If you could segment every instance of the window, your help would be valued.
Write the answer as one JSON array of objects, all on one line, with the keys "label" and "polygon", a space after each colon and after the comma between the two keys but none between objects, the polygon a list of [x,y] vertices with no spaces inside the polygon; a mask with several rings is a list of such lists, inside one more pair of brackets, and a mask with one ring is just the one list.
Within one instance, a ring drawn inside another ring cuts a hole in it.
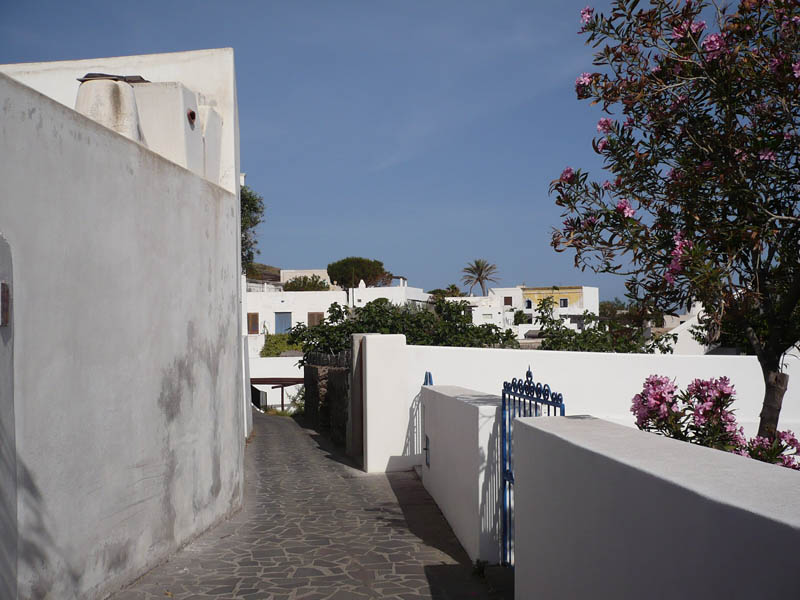
[{"label": "window", "polygon": [[259,334],[259,313],[247,313],[248,334]]},{"label": "window", "polygon": [[292,326],[291,312],[275,312],[275,334],[288,333]]},{"label": "window", "polygon": [[567,308],[569,305],[569,300],[566,298],[562,298],[559,300],[559,304],[560,308]]},{"label": "window", "polygon": [[525,308],[527,309],[531,309],[532,307],[532,300],[528,299],[525,302]]},{"label": "window", "polygon": [[509,296],[505,296],[504,299],[504,305],[507,306],[512,306],[512,297]]},{"label": "window", "polygon": [[324,313],[320,312],[309,312],[308,315],[307,322],[309,327],[320,325],[324,317]]}]

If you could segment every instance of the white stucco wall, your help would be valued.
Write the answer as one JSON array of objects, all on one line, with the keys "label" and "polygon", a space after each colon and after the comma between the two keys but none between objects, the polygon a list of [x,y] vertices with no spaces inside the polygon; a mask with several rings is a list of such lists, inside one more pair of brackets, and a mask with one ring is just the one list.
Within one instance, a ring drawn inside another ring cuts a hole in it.
[{"label": "white stucco wall", "polygon": [[643,598],[797,598],[800,582],[796,551],[800,540],[800,472],[623,427],[596,419],[529,418],[516,421],[513,442],[515,466],[515,598],[608,598],[637,600]]},{"label": "white stucco wall", "polygon": [[420,302],[425,302],[431,297],[420,288],[416,288],[405,285],[397,285],[399,286],[352,288],[348,290],[351,306],[361,307],[374,300],[382,298],[388,299],[392,303],[398,305],[406,305],[409,301]]},{"label": "white stucco wall", "polygon": [[316,276],[330,285],[331,282],[326,269],[280,269],[280,282],[285,283],[293,279],[304,276],[309,278]]},{"label": "white stucco wall", "polygon": [[[18,551],[17,518],[17,477],[14,393],[14,327],[13,310],[15,285],[13,275],[13,259],[9,244],[3,236],[0,227],[0,284],[7,285],[9,305],[5,307],[8,320],[5,324],[0,319],[0,598],[17,599],[17,573]],[[0,296],[0,311],[3,311],[4,303]]]},{"label": "white stucco wall", "polygon": [[423,444],[427,441],[430,465],[422,462],[422,482],[437,504],[472,561],[480,559],[494,565],[500,562],[501,529],[500,516],[500,398],[494,395],[482,394],[457,386],[434,385],[421,387],[422,436]]},{"label": "white stucco wall", "polygon": [[179,82],[191,90],[200,94],[204,104],[212,106],[222,119],[219,133],[220,149],[219,185],[233,193],[239,193],[239,142],[234,59],[233,48],[222,48],[183,52],[51,62],[7,64],[0,65],[0,71],[70,108],[74,108],[79,85],[77,79],[90,72],[127,75],[140,75],[153,82]]},{"label": "white stucco wall", "polygon": [[[365,422],[365,469],[370,472],[403,469],[421,463],[418,438],[409,434],[416,429],[411,418],[414,402],[427,371],[431,371],[436,385],[459,385],[485,394],[500,394],[503,381],[524,377],[529,364],[536,380],[550,384],[553,390],[563,393],[567,414],[588,414],[633,427],[634,421],[629,409],[632,397],[641,390],[646,377],[653,374],[670,376],[682,390],[695,378],[729,377],[737,390],[736,416],[748,436],[756,433],[764,390],[763,377],[756,358],[751,356],[697,356],[556,352],[552,351],[406,346],[404,336],[369,336],[365,344],[365,369],[367,373],[380,373],[367,379],[364,392],[365,413],[370,416]],[[800,431],[800,359],[788,358],[787,365],[790,381],[780,419],[780,428]]]},{"label": "white stucco wall", "polygon": [[[0,75],[0,233],[8,241],[14,261],[14,317],[13,392],[17,472],[18,581],[20,598],[97,598],[120,586],[241,505],[244,426],[239,301],[239,222],[237,197],[6,76]],[[99,63],[75,70],[117,70],[118,64]],[[67,81],[75,75],[53,67],[52,74]]]}]

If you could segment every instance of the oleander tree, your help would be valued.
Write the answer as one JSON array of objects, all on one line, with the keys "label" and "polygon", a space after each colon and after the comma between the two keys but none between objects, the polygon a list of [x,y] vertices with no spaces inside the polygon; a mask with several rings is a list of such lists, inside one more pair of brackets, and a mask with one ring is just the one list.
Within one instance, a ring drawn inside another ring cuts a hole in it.
[{"label": "oleander tree", "polygon": [[641,9],[637,0],[615,0],[609,14],[597,14],[589,7],[581,11],[582,33],[594,50],[595,71],[579,74],[575,84],[577,97],[603,110],[592,146],[602,156],[606,178],[591,180],[587,172],[567,167],[549,188],[562,212],[563,224],[553,232],[552,244],[557,251],[574,251],[576,267],[626,276],[627,297],[650,313],[673,313],[697,300],[705,307],[700,320],[707,343],[727,334],[746,339],[761,366],[766,387],[758,436],[774,440],[789,375],[782,372],[782,357],[800,338],[800,163],[800,2],[796,0],[745,0],[728,8],[702,1],[653,0]]}]

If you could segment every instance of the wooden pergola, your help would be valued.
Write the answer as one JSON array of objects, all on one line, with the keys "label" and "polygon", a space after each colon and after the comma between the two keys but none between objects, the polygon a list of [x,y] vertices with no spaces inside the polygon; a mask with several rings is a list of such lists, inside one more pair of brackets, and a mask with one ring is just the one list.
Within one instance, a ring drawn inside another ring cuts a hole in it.
[{"label": "wooden pergola", "polygon": [[281,411],[285,410],[284,397],[284,392],[285,388],[304,383],[304,378],[300,377],[251,377],[250,379],[251,387],[255,385],[271,385],[272,389],[281,389]]}]

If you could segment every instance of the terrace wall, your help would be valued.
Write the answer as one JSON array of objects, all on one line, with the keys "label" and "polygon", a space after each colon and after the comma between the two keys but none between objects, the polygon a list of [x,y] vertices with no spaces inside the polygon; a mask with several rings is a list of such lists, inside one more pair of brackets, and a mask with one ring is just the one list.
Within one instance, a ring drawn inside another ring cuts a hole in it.
[{"label": "terrace wall", "polygon": [[[695,378],[728,376],[736,388],[737,400],[735,407],[738,419],[749,436],[756,433],[764,391],[763,377],[757,359],[751,356],[709,356],[625,354],[408,346],[403,335],[366,335],[363,342],[364,398],[364,469],[369,472],[403,470],[422,464],[422,449],[420,415],[420,390],[426,371],[431,372],[435,385],[459,385],[481,393],[499,395],[504,381],[525,377],[526,370],[531,367],[535,380],[549,383],[553,390],[563,393],[568,415],[588,414],[633,427],[634,421],[629,409],[632,397],[641,390],[645,378],[651,374],[668,375],[683,389]],[[780,420],[780,428],[800,430],[800,360],[792,356],[786,359],[790,381]]]}]

